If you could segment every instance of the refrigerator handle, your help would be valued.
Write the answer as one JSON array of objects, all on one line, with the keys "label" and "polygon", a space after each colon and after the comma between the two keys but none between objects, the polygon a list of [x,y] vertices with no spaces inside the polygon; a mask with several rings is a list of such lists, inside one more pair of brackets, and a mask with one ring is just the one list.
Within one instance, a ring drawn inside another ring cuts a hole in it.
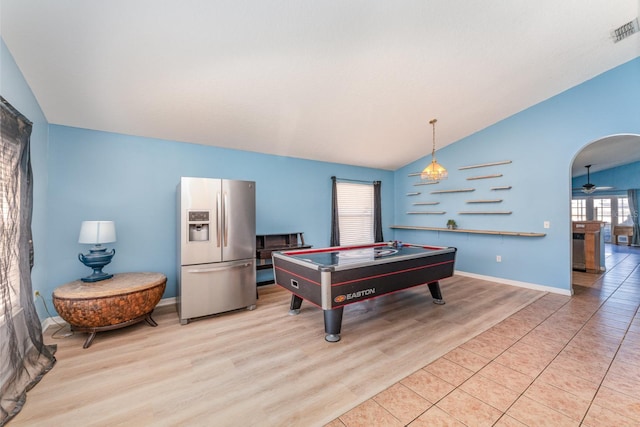
[{"label": "refrigerator handle", "polygon": [[229,224],[228,217],[228,196],[227,192],[224,192],[224,202],[223,206],[224,210],[224,234],[223,238],[224,243],[224,247],[228,247],[228,222]]},{"label": "refrigerator handle", "polygon": [[221,241],[221,228],[220,219],[221,203],[221,199],[220,192],[217,193],[216,202],[216,237],[217,247],[220,247]]},{"label": "refrigerator handle", "polygon": [[242,262],[236,264],[225,266],[205,268],[200,268],[187,270],[187,273],[207,273],[226,270],[234,268],[242,268],[251,266],[253,264],[250,262]]}]

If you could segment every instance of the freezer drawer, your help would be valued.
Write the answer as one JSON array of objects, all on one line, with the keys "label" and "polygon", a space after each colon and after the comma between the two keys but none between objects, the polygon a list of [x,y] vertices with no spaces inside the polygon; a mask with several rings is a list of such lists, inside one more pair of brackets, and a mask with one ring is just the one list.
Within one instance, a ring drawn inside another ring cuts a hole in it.
[{"label": "freezer drawer", "polygon": [[238,261],[187,266],[182,266],[180,270],[178,304],[178,315],[182,324],[186,324],[190,319],[220,313],[245,307],[249,309],[255,308],[257,298],[256,289],[255,259],[247,259]]}]

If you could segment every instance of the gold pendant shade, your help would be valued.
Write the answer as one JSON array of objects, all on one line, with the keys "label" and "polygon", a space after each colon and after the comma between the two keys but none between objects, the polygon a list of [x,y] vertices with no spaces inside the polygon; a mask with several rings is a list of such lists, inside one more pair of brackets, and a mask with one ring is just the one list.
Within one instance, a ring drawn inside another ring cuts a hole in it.
[{"label": "gold pendant shade", "polygon": [[432,159],[431,163],[422,171],[421,175],[421,179],[427,181],[437,181],[445,179],[448,177],[448,173],[446,169],[441,165],[437,161],[435,155],[435,124],[437,121],[437,119],[433,119],[429,122],[432,126],[433,130],[433,138]]}]

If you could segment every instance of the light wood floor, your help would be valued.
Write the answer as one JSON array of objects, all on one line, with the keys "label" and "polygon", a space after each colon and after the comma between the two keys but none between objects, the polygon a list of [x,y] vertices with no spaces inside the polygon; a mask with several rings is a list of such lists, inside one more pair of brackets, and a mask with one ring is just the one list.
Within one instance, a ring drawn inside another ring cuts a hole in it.
[{"label": "light wood floor", "polygon": [[428,289],[422,286],[345,308],[341,342],[325,343],[321,310],[305,303],[299,316],[288,316],[290,294],[275,285],[261,287],[256,311],[239,311],[200,320],[181,327],[174,307],[159,307],[153,316],[160,326],[153,328],[143,323],[119,330],[99,333],[90,349],[82,349],[86,334],[80,334],[62,339],[52,339],[53,327],[46,332],[46,342],[58,344],[57,364],[28,395],[26,404],[10,426],[177,426],[322,426],[486,330],[544,295],[540,292],[457,276],[441,282],[446,305],[433,305]]}]

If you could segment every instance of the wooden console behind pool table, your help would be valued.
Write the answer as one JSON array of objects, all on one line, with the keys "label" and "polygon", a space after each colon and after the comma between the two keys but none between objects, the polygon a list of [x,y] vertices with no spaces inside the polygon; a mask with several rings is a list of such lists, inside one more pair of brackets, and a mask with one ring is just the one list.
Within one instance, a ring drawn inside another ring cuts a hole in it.
[{"label": "wooden console behind pool table", "polygon": [[[256,270],[272,270],[272,253],[275,251],[306,249],[313,247],[305,243],[304,232],[289,232],[289,233],[258,235],[256,237]],[[273,279],[256,282],[258,286],[274,283]]]}]

